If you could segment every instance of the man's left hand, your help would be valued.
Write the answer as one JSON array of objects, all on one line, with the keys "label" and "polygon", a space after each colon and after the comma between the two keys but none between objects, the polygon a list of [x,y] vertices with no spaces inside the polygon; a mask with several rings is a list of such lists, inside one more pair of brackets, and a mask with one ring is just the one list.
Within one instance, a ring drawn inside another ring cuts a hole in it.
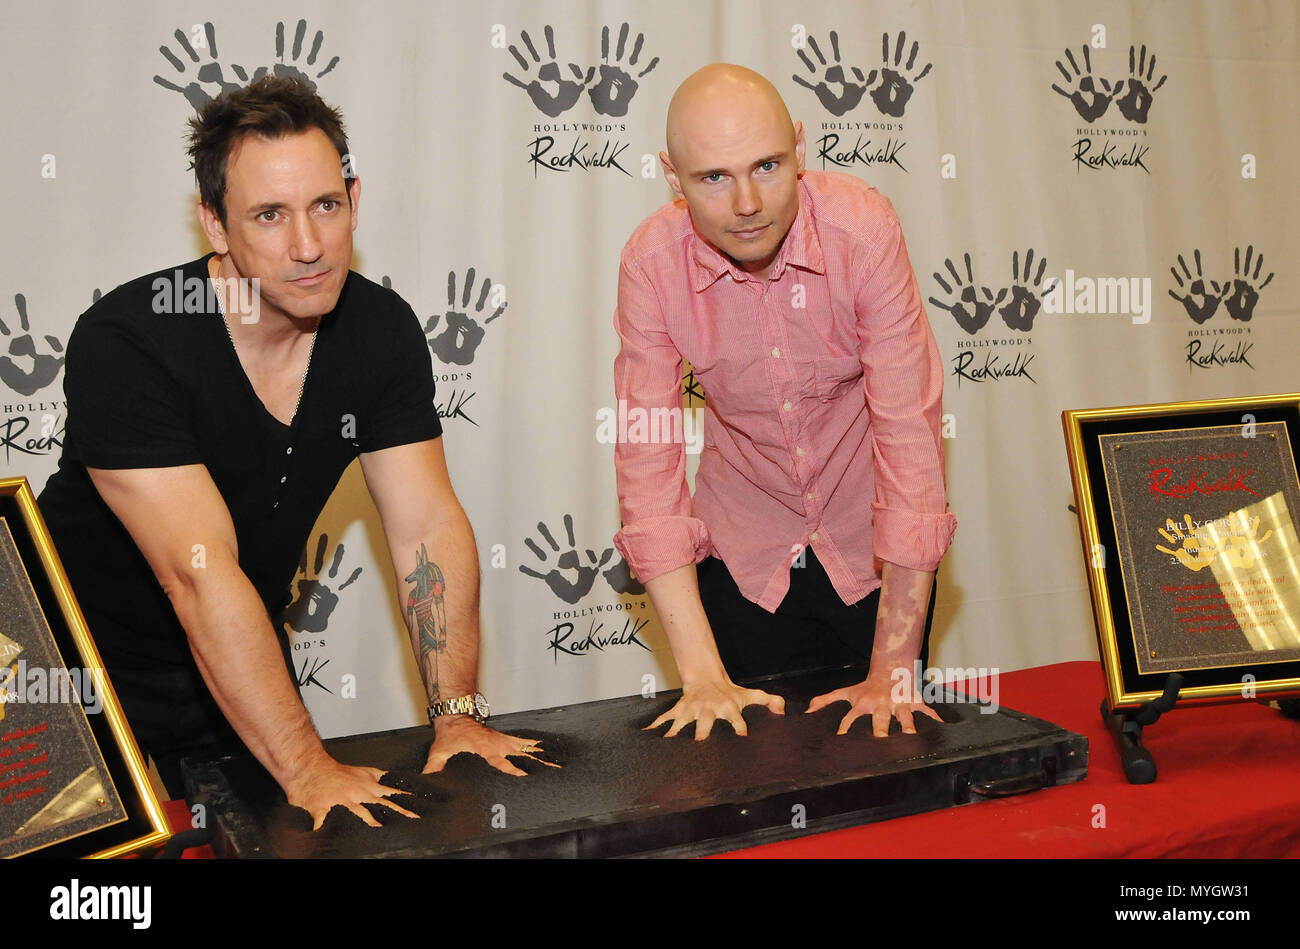
[{"label": "man's left hand", "polygon": [[895,683],[891,680],[874,679],[870,676],[863,682],[815,697],[804,714],[813,713],[835,702],[846,701],[852,706],[840,723],[837,734],[842,735],[847,733],[853,721],[866,713],[871,716],[874,737],[887,737],[891,719],[897,716],[904,734],[916,734],[912,714],[922,713],[942,723],[942,718],[925,704],[921,696],[913,691],[909,701],[895,701]]},{"label": "man's left hand", "polygon": [[454,755],[465,752],[480,756],[496,769],[513,776],[525,776],[528,774],[507,759],[511,757],[525,757],[552,767],[561,766],[534,756],[543,750],[539,741],[500,733],[464,715],[440,717],[435,726],[436,737],[429,751],[427,762],[422,773],[426,774],[440,772]]}]

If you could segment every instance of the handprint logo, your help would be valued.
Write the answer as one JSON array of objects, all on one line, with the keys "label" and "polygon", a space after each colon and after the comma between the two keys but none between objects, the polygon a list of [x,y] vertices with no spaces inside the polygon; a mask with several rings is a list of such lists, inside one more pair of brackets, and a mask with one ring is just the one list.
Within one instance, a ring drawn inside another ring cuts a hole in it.
[{"label": "handprint logo", "polygon": [[[1055,279],[1040,295],[1037,291],[1041,284],[1046,264],[1045,257],[1041,258],[1038,269],[1031,283],[1030,276],[1034,252],[1032,248],[1027,250],[1022,274],[1018,265],[1018,252],[1013,251],[1013,284],[1010,289],[1011,299],[1007,304],[999,309],[999,313],[1006,325],[1013,330],[1028,332],[1032,329],[1034,320],[1041,307],[1041,298],[1052,292],[1056,285]],[[1002,299],[1003,293],[999,293],[997,300]]]},{"label": "handprint logo", "polygon": [[1206,543],[1193,526],[1193,522],[1190,514],[1184,514],[1186,532],[1171,518],[1167,518],[1165,528],[1157,528],[1159,533],[1174,549],[1157,544],[1155,549],[1176,558],[1182,565],[1193,571],[1198,571],[1209,565],[1213,561],[1217,548]]},{"label": "handprint logo", "polygon": [[14,337],[6,323],[0,319],[0,334],[9,338],[8,355],[0,356],[0,382],[20,395],[29,396],[52,382],[57,375],[65,360],[62,342],[51,334],[42,336],[52,353],[38,353],[36,342],[31,333],[24,294],[15,294],[15,305],[19,315],[22,335]]},{"label": "handprint logo", "polygon": [[1231,293],[1224,298],[1225,307],[1232,318],[1243,322],[1251,320],[1254,308],[1259,298],[1259,293],[1272,279],[1275,274],[1271,271],[1262,283],[1258,283],[1262,265],[1262,254],[1257,256],[1253,275],[1251,271],[1251,258],[1254,245],[1248,245],[1245,255],[1244,268],[1241,261],[1241,251],[1239,247],[1234,249],[1234,278],[1231,285]]},{"label": "handprint logo", "polygon": [[[834,64],[829,66],[815,39],[809,35],[808,44],[826,71],[815,86],[799,74],[791,76],[794,82],[814,92],[822,106],[834,115],[842,116],[857,107],[876,75],[875,70],[866,78],[858,67],[852,67],[851,72],[858,82],[849,81],[840,62],[839,38],[836,31],[830,31],[830,38]],[[799,49],[797,55],[814,78],[818,71],[803,49]]]},{"label": "handprint logo", "polygon": [[1176,267],[1171,267],[1171,273],[1178,285],[1179,291],[1186,291],[1181,295],[1173,289],[1169,289],[1170,296],[1182,303],[1189,317],[1197,324],[1202,324],[1213,316],[1227,288],[1227,284],[1222,285],[1212,280],[1208,282],[1213,293],[1206,293],[1206,283],[1203,276],[1200,250],[1194,248],[1195,275],[1188,267],[1182,254],[1178,255],[1178,263],[1182,270],[1182,275]]},{"label": "handprint logo", "polygon": [[[448,301],[446,314],[435,314],[429,318],[424,328],[426,336],[433,333],[440,319],[445,315],[446,323],[441,333],[429,340],[430,349],[444,364],[468,365],[472,362],[477,348],[485,336],[485,326],[502,315],[508,304],[503,298],[492,313],[483,320],[483,327],[465,311],[469,308],[476,277],[475,268],[469,267],[464,278],[459,310],[457,310],[456,274],[453,270],[448,273],[447,296]],[[485,276],[473,310],[480,315],[484,313],[493,287],[492,281]]]},{"label": "handprint logo", "polygon": [[[613,66],[609,64],[609,26],[602,27],[601,59],[605,61],[599,66],[599,81],[587,91],[597,113],[612,116],[625,116],[632,98],[639,87],[638,81],[655,68],[659,61],[657,56],[635,78],[620,66],[630,30],[629,24],[625,22],[620,29]],[[644,33],[638,33],[627,66],[636,67],[644,42]]]},{"label": "handprint logo", "polygon": [[[908,79],[898,68],[905,43],[906,33],[900,31],[891,67],[888,34],[882,34],[882,50],[883,64],[880,72],[882,83],[869,93],[881,113],[896,117],[903,116],[905,107],[913,92],[915,84],[928,74],[933,64],[929,63],[917,74]],[[902,68],[907,72],[912,72],[919,50],[919,44],[914,40],[906,63]]]},{"label": "handprint logo", "polygon": [[938,271],[932,274],[947,295],[957,294],[957,300],[947,303],[933,296],[928,299],[930,303],[951,313],[959,326],[972,336],[987,324],[996,306],[1006,295],[1006,289],[1000,290],[996,297],[987,286],[981,288],[987,300],[980,300],[974,283],[970,253],[966,253],[964,257],[966,280],[962,280],[951,259],[946,259],[945,264],[953,283],[952,287]]},{"label": "handprint logo", "polygon": [[[1066,48],[1065,55],[1073,71],[1073,77],[1059,59],[1055,63],[1064,78],[1066,89],[1054,83],[1050,88],[1071,101],[1079,115],[1090,124],[1104,114],[1118,88],[1113,90],[1105,78],[1094,80],[1090,59],[1089,45],[1085,44],[1081,47],[1085,67],[1081,72],[1071,50]],[[1100,82],[1101,90],[1097,89],[1096,82]]]},{"label": "handprint logo", "polygon": [[[318,540],[314,563],[314,570],[308,573],[308,554],[305,546],[299,566],[299,578],[294,599],[285,610],[285,621],[297,632],[318,633],[324,631],[330,616],[339,602],[339,596],[331,586],[337,579],[345,553],[342,543],[336,545],[326,578],[320,577],[329,543],[327,534],[322,533]],[[340,592],[356,581],[363,570],[359,565],[336,590]]]},{"label": "handprint logo", "polygon": [[[1128,120],[1143,124],[1147,121],[1149,109],[1153,101],[1153,95],[1166,81],[1168,75],[1164,75],[1149,89],[1155,70],[1156,58],[1153,52],[1148,65],[1146,58],[1146,48],[1143,44],[1135,66],[1135,48],[1130,45],[1129,56],[1129,77],[1127,81],[1128,88],[1124,95],[1116,101],[1117,106],[1123,116]],[[1116,84],[1115,93],[1118,95],[1125,81]]]},{"label": "handprint logo", "polygon": [[[566,603],[575,604],[590,591],[600,570],[609,559],[613,551],[607,550],[604,557],[599,560],[593,550],[587,548],[586,553],[589,563],[584,565],[580,559],[575,540],[572,515],[566,514],[564,518],[568,547],[563,553],[544,521],[537,524],[538,531],[554,553],[560,553],[555,565],[546,573],[542,573],[526,565],[521,565],[519,569],[524,574],[544,581],[554,594]],[[526,538],[525,543],[544,567],[549,555],[531,538]]]},{"label": "handprint logo", "polygon": [[[577,81],[565,79],[560,69],[556,56],[553,28],[548,24],[544,29],[550,62],[543,63],[527,31],[521,31],[521,37],[534,62],[540,66],[536,77],[527,83],[509,73],[503,73],[503,78],[527,92],[535,107],[549,117],[554,118],[571,108],[578,100],[584,87],[594,77],[595,67],[589,68],[585,76],[579,66],[571,62],[567,65]],[[520,53],[515,45],[511,43],[509,50],[523,71],[528,72],[529,63]]]},{"label": "handprint logo", "polygon": [[[335,55],[324,68],[312,75],[311,71],[317,66],[321,47],[324,39],[323,32],[317,29],[310,48],[304,60],[302,54],[307,25],[305,19],[300,19],[296,26],[292,45],[289,49],[290,62],[285,62],[286,49],[285,38],[285,22],[277,22],[275,36],[275,53],[277,61],[270,67],[273,74],[280,77],[287,76],[303,79],[314,91],[316,85],[314,80],[319,79],[334,70],[341,58]],[[255,78],[266,73],[266,68],[262,67],[255,73]]]},{"label": "handprint logo", "polygon": [[205,42],[201,48],[206,48],[209,60],[204,62],[183,30],[177,29],[173,35],[179,48],[190,62],[184,62],[165,45],[159,47],[159,51],[182,80],[190,68],[198,66],[186,85],[179,85],[160,75],[153,76],[155,83],[168,90],[180,92],[194,109],[198,109],[222,93],[240,88],[241,84],[249,82],[249,76],[242,66],[233,64],[229,67],[241,82],[230,81],[225,78],[222,65],[217,59],[218,54],[213,23],[207,22],[203,24]]}]

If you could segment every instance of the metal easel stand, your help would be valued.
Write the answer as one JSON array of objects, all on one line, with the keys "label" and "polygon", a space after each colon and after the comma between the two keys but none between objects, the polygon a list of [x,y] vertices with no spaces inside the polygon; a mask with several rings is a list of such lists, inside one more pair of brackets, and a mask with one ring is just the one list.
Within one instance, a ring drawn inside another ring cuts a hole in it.
[{"label": "metal easel stand", "polygon": [[1112,710],[1109,706],[1109,698],[1103,698],[1100,709],[1103,718],[1119,745],[1124,772],[1129,782],[1133,784],[1145,784],[1154,782],[1157,775],[1156,765],[1148,749],[1141,744],[1143,728],[1156,722],[1162,714],[1173,708],[1184,682],[1183,676],[1178,673],[1172,673],[1167,676],[1163,693],[1159,698],[1144,703],[1133,709]]}]

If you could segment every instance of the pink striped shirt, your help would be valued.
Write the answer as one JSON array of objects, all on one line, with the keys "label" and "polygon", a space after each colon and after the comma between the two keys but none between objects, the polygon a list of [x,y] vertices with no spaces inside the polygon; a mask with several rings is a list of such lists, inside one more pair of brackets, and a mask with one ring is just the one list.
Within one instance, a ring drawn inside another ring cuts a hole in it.
[{"label": "pink striped shirt", "polygon": [[791,565],[801,546],[811,546],[843,601],[853,603],[880,586],[875,559],[927,571],[934,570],[951,542],[957,520],[947,509],[939,426],[944,371],[894,210],[887,198],[853,176],[807,171],[799,182],[799,210],[764,283],[748,275],[696,234],[684,201],[666,205],[639,225],[622,252],[615,326],[622,344],[614,369],[616,395],[629,415],[681,406],[680,359],[688,358],[707,395],[704,439],[693,502],[685,481],[685,444],[618,441],[615,460],[623,526],[613,541],[641,582],[713,555],[723,559],[744,596],[773,613],[788,591]]}]

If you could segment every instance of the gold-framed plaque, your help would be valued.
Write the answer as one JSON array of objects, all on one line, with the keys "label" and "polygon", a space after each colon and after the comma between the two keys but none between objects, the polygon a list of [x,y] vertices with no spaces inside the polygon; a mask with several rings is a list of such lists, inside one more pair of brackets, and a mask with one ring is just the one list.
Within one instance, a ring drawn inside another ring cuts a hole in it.
[{"label": "gold-framed plaque", "polygon": [[166,818],[152,789],[145,766],[25,478],[0,479],[0,857],[115,857],[159,848],[170,836]]},{"label": "gold-framed plaque", "polygon": [[1159,697],[1170,672],[1183,676],[1179,702],[1300,695],[1300,484],[1295,461],[1300,451],[1300,394],[1280,395],[1065,411],[1062,416],[1099,644],[1111,708],[1130,707]]}]

